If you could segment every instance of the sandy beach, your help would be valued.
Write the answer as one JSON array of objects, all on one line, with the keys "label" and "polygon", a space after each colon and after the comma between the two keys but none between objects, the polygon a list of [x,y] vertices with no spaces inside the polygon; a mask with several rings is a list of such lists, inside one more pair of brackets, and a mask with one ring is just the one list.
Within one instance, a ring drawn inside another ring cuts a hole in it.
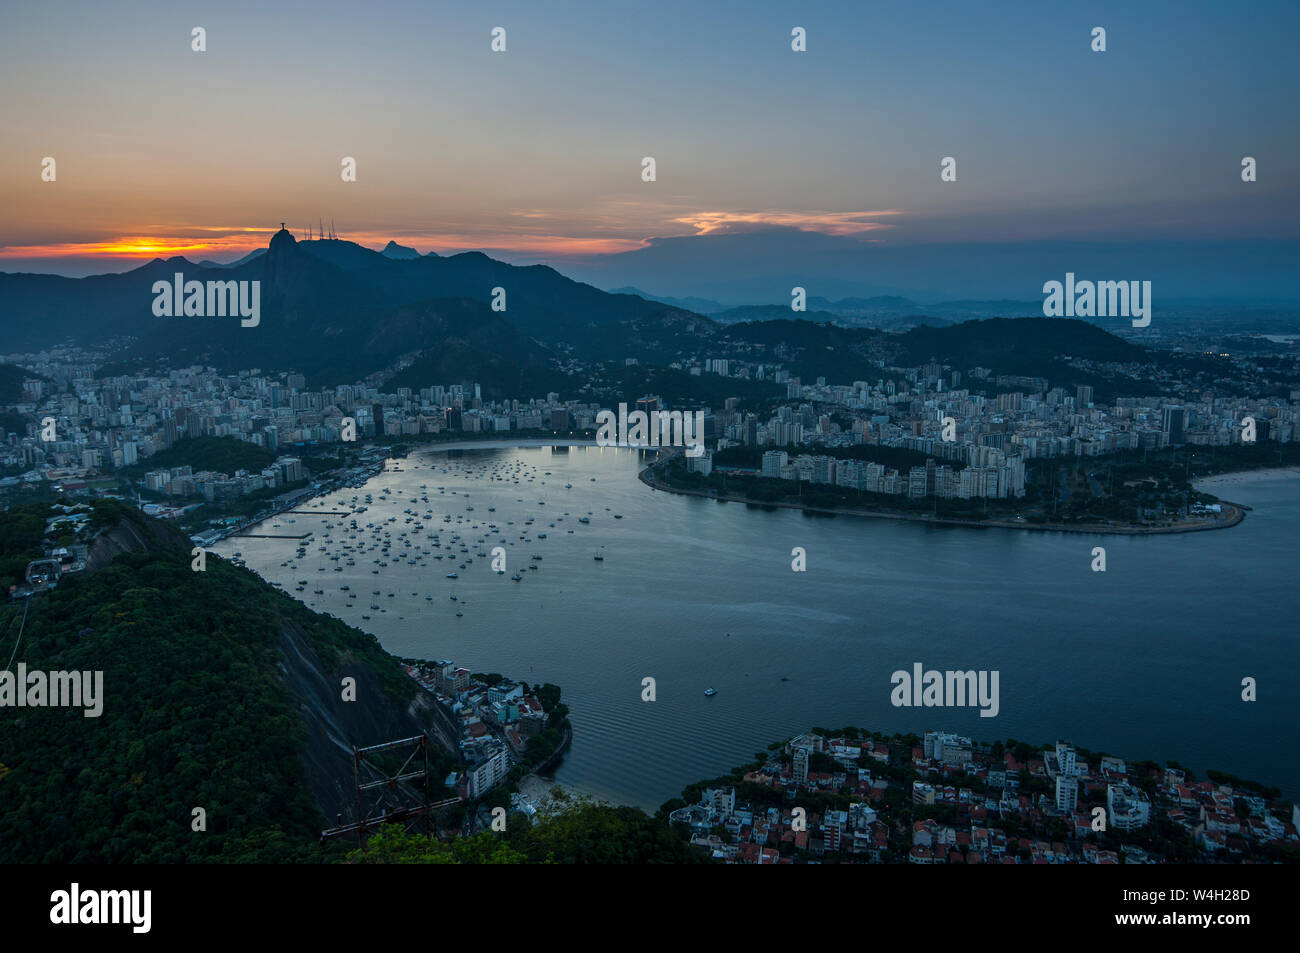
[{"label": "sandy beach", "polygon": [[[572,805],[580,795],[571,789],[565,788],[554,781],[543,778],[535,774],[528,774],[518,782],[518,789],[542,815],[546,815],[559,812]],[[563,797],[557,801],[554,794],[557,789],[563,793]]]},{"label": "sandy beach", "polygon": [[1193,482],[1196,488],[1212,492],[1221,488],[1269,480],[1300,477],[1300,467],[1292,466],[1232,472],[1201,478]]}]

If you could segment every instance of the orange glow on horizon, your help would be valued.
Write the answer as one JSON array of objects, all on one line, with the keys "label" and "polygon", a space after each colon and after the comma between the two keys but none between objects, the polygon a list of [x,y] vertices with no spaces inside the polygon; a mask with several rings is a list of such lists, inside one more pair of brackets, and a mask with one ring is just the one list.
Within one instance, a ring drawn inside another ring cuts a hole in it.
[{"label": "orange glow on horizon", "polygon": [[[267,247],[272,229],[247,229],[262,234],[232,236],[216,239],[201,237],[160,237],[126,236],[104,241],[39,245],[11,245],[0,247],[0,258],[49,259],[76,258],[132,259],[149,260],[176,256],[233,259]],[[486,234],[465,235],[461,234],[408,235],[388,233],[350,233],[340,230],[339,238],[379,251],[391,240],[422,252],[435,251],[441,254],[453,254],[467,250],[492,249],[538,255],[588,255],[611,254],[644,247],[643,240],[616,238],[587,238],[553,235]],[[307,237],[301,230],[289,229],[298,241]]]},{"label": "orange glow on horizon", "polygon": [[[176,257],[232,261],[267,246],[275,227],[183,225],[140,225],[136,232],[98,241],[0,246],[0,259],[147,260]],[[651,237],[585,236],[548,233],[539,228],[487,225],[481,228],[437,230],[414,234],[402,228],[391,231],[337,229],[339,237],[379,252],[390,240],[423,253],[454,254],[470,250],[510,253],[542,260],[612,255],[647,247]],[[615,215],[609,231],[639,231],[644,235],[664,238],[708,235],[755,227],[786,227],[840,236],[857,236],[894,227],[880,220],[903,214],[897,209],[853,212],[727,211],[700,211],[633,226],[627,216]],[[288,228],[299,241],[307,238],[304,229]],[[545,217],[544,213],[527,213],[526,218]]]},{"label": "orange glow on horizon", "polygon": [[251,243],[245,238],[233,240],[214,240],[179,238],[156,238],[136,236],[124,236],[107,241],[78,243],[61,243],[45,245],[11,245],[0,248],[0,258],[137,258],[141,259],[166,258],[193,252],[216,253],[236,252],[246,253],[262,245],[258,243]]}]

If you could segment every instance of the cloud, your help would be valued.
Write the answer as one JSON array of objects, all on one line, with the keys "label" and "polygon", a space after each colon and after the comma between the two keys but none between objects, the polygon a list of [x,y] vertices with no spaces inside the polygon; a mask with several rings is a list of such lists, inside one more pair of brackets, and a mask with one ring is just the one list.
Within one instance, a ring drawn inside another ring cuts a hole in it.
[{"label": "cloud", "polygon": [[850,236],[895,227],[875,220],[903,214],[901,210],[892,209],[858,212],[805,212],[769,210],[744,212],[730,211],[705,211],[690,213],[674,218],[673,222],[690,226],[700,235],[747,231],[773,227],[792,227],[804,231],[811,231],[838,236]]},{"label": "cloud", "polygon": [[[472,223],[449,220],[413,228],[396,223],[368,222],[355,229],[337,222],[338,237],[381,250],[390,239],[423,252],[431,250],[444,254],[477,249],[546,262],[597,258],[645,248],[658,237],[734,234],[781,228],[852,238],[895,227],[883,219],[903,214],[899,209],[847,212],[772,210],[727,211],[717,210],[693,211],[686,204],[615,200],[579,210],[516,209],[497,222]],[[80,241],[0,246],[0,260],[147,260],[177,256],[233,260],[266,245],[276,226],[152,224],[133,226],[131,231]],[[306,238],[305,229],[288,226],[298,239]]]}]

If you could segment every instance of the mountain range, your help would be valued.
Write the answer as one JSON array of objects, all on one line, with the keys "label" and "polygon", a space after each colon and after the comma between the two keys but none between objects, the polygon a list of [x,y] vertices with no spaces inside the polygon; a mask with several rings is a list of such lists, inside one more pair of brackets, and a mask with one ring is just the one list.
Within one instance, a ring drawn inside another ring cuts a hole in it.
[{"label": "mountain range", "polygon": [[896,296],[919,302],[1004,299],[1037,302],[1031,313],[1041,313],[1042,287],[1047,280],[1061,280],[1067,271],[1091,280],[1151,280],[1158,303],[1212,299],[1241,306],[1264,302],[1296,308],[1300,301],[1294,278],[1300,240],[1265,235],[1254,239],[1109,241],[1052,240],[907,244],[876,241],[786,227],[650,239],[635,250],[574,261],[565,270],[574,277],[602,287],[666,289],[683,301],[702,299],[730,307],[747,304],[789,302],[792,287],[804,287],[808,295],[833,299]]},{"label": "mountain range", "polygon": [[[555,345],[581,346],[601,327],[630,323],[609,336],[611,348],[638,336],[638,322],[689,324],[700,316],[631,295],[612,295],[563,276],[547,266],[513,266],[474,251],[452,256],[422,255],[391,242],[382,254],[344,240],[298,241],[284,229],[274,235],[266,251],[226,265],[193,263],[183,258],[157,259],[129,272],[76,279],[35,274],[0,274],[0,322],[8,331],[8,350],[32,350],[72,341],[85,346],[133,337],[121,359],[146,363],[158,357],[230,368],[269,367],[297,369],[322,382],[353,380],[388,367],[404,354],[428,360],[430,348],[441,351],[432,363],[446,367],[452,354],[461,373],[474,371],[476,363],[512,365],[503,385],[521,368],[544,367],[556,356]],[[257,327],[242,328],[237,318],[157,317],[152,312],[155,281],[171,282],[178,271],[186,281],[261,281],[261,320]],[[493,310],[494,288],[504,289],[504,310]]]},{"label": "mountain range", "polygon": [[[608,293],[543,265],[516,266],[474,251],[447,256],[424,254],[390,241],[381,253],[340,239],[298,241],[286,229],[274,234],[266,250],[225,265],[159,258],[126,273],[76,279],[34,274],[0,274],[0,317],[11,353],[71,342],[83,345],[118,343],[114,372],[198,363],[229,371],[254,368],[303,372],[313,386],[353,382],[375,374],[389,388],[475,380],[489,399],[557,392],[572,398],[600,383],[608,389],[650,382],[650,376],[625,373],[627,358],[672,374],[681,393],[711,394],[669,366],[728,356],[785,366],[794,374],[838,380],[879,377],[881,362],[951,362],[955,367],[982,366],[1005,373],[1033,373],[1034,362],[1061,370],[1057,354],[1138,363],[1165,359],[1082,321],[1040,318],[969,322],[965,317],[1034,313],[1034,301],[958,301],[928,307],[899,295],[832,299],[810,295],[806,312],[793,314],[786,303],[723,308],[708,317],[682,306],[688,303],[710,308],[718,302],[649,297],[628,286]],[[243,327],[237,317],[157,317],[152,313],[155,280],[170,284],[178,271],[188,281],[261,281],[261,316],[257,327]]]}]

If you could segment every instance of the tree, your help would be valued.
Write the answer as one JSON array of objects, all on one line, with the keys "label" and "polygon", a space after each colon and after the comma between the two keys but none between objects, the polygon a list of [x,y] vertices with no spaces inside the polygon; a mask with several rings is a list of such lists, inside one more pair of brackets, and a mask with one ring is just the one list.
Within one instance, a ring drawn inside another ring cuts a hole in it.
[{"label": "tree", "polygon": [[393,825],[380,831],[370,838],[364,850],[354,850],[346,856],[347,863],[362,864],[521,864],[528,860],[523,854],[511,846],[503,836],[497,833],[485,832],[468,837],[457,837],[448,844],[419,834],[409,834]]}]

